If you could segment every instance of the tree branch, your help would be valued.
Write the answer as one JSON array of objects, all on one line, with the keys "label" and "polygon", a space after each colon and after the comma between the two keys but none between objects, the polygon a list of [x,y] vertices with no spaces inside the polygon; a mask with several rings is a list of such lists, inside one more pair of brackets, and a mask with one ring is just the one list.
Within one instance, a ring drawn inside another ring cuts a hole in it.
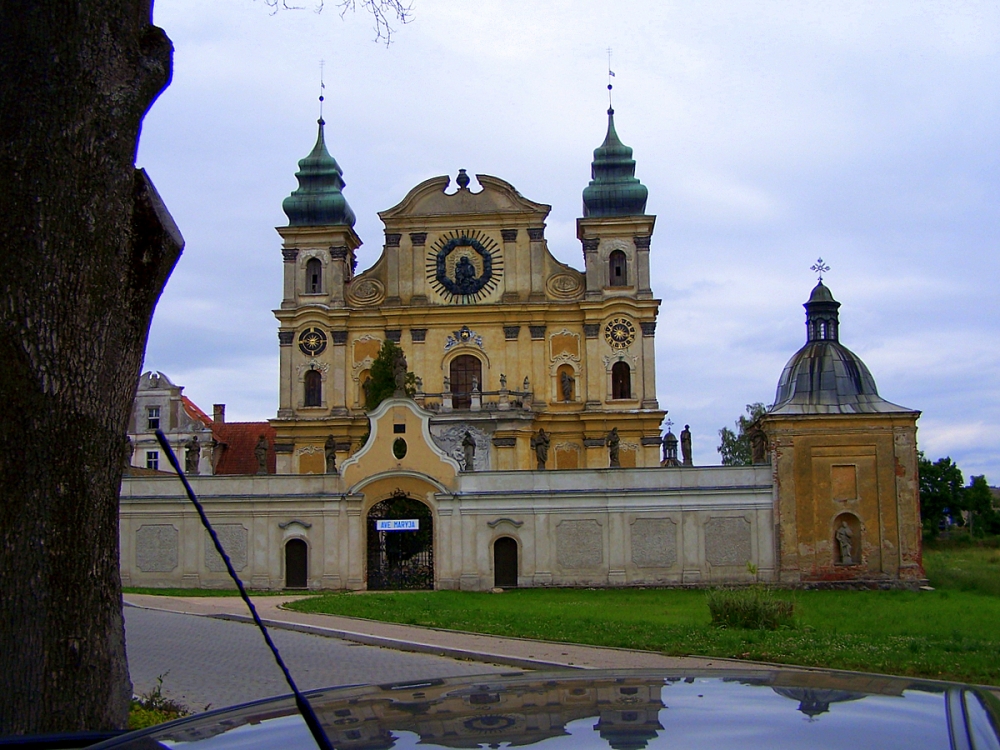
[{"label": "tree branch", "polygon": [[[412,3],[401,0],[360,0],[361,9],[371,15],[373,22],[375,34],[375,41],[383,41],[388,47],[395,29],[392,24],[397,22],[401,24],[409,23],[413,19]],[[272,16],[282,10],[302,10],[303,6],[292,4],[287,0],[263,0],[266,6],[270,7]],[[336,0],[335,5],[339,9],[341,18],[345,17],[348,12],[356,12],[359,0]],[[316,0],[315,13],[322,13],[327,0]]]}]

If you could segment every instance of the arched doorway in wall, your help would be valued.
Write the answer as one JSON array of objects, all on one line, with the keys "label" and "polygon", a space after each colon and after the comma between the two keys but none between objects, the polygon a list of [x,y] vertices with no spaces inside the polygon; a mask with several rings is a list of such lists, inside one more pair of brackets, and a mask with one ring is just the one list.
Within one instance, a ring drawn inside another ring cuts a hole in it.
[{"label": "arched doorway in wall", "polygon": [[301,539],[291,539],[285,545],[285,588],[294,589],[303,589],[308,587],[308,548],[306,542]]},{"label": "arched doorway in wall", "polygon": [[510,537],[501,537],[495,540],[493,547],[494,567],[494,586],[498,588],[513,588],[518,586],[518,548],[516,540]]},{"label": "arched doorway in wall", "polygon": [[468,409],[471,405],[471,395],[473,388],[473,378],[479,385],[482,391],[482,363],[478,358],[472,355],[458,355],[450,364],[450,388],[453,395],[453,409]]},{"label": "arched doorway in wall", "polygon": [[[434,589],[433,530],[433,517],[430,509],[427,505],[400,492],[376,504],[369,510],[367,518],[367,588],[371,590]],[[391,524],[390,521],[416,521],[416,529],[393,530],[393,526],[409,526],[413,524]]]}]

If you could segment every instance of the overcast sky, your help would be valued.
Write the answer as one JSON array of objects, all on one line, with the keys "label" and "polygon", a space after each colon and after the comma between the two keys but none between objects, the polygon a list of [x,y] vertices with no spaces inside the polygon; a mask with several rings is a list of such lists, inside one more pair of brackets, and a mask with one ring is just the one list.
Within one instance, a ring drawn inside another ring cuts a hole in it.
[{"label": "overcast sky", "polygon": [[281,300],[280,203],[296,186],[294,172],[315,141],[320,60],[325,60],[327,143],[343,170],[360,237],[359,270],[373,265],[382,247],[383,228],[375,212],[394,206],[417,182],[461,169],[503,177],[531,200],[553,205],[545,235],[554,256],[582,270],[582,253],[574,232],[593,153],[606,133],[607,48],[611,46],[617,131],[637,159],[636,175],[649,189],[647,212],[658,216],[651,250],[654,294],[662,300],[656,337],[658,399],[676,424],[691,424],[696,464],[717,464],[718,428],[731,425],[749,402],[772,403],[780,370],[805,340],[803,304],[816,280],[809,268],[820,255],[832,267],[824,280],[841,304],[841,341],[866,361],[885,399],[920,411],[918,443],[931,459],[950,454],[964,471],[1000,484],[1000,239],[1000,4],[993,2],[688,2],[604,0],[415,0],[412,23],[397,27],[389,47],[375,42],[371,19],[360,11],[341,18],[336,9],[270,12],[261,0],[156,0],[155,19],[176,45],[173,81],[146,118],[138,154],[188,241],[154,317],[144,369],[162,370],[205,410],[224,401],[230,420],[264,420],[277,414],[278,344],[272,311]]}]

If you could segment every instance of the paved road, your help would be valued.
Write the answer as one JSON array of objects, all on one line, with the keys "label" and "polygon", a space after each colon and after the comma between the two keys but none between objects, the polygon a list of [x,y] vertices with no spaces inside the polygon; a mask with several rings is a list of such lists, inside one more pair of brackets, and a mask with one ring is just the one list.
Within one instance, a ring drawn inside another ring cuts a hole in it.
[{"label": "paved road", "polygon": [[[157,676],[163,674],[163,693],[200,712],[209,704],[214,708],[290,692],[281,673],[257,628],[253,625],[198,616],[125,607],[127,651],[134,692],[145,693],[156,685]],[[353,643],[340,639],[272,629],[270,633],[299,687],[305,689],[345,684],[394,682],[425,678],[518,671],[512,668],[474,662],[466,662],[432,655],[397,651]]]}]

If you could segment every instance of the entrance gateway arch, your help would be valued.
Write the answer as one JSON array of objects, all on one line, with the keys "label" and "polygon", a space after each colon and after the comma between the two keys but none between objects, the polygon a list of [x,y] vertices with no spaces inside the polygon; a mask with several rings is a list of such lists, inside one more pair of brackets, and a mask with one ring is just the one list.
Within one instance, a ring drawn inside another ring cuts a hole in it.
[{"label": "entrance gateway arch", "polygon": [[[434,588],[433,514],[430,508],[422,502],[409,496],[398,489],[392,496],[373,505],[367,515],[366,523],[367,539],[367,590],[425,590]],[[416,521],[416,529],[379,529],[379,521]]]}]

